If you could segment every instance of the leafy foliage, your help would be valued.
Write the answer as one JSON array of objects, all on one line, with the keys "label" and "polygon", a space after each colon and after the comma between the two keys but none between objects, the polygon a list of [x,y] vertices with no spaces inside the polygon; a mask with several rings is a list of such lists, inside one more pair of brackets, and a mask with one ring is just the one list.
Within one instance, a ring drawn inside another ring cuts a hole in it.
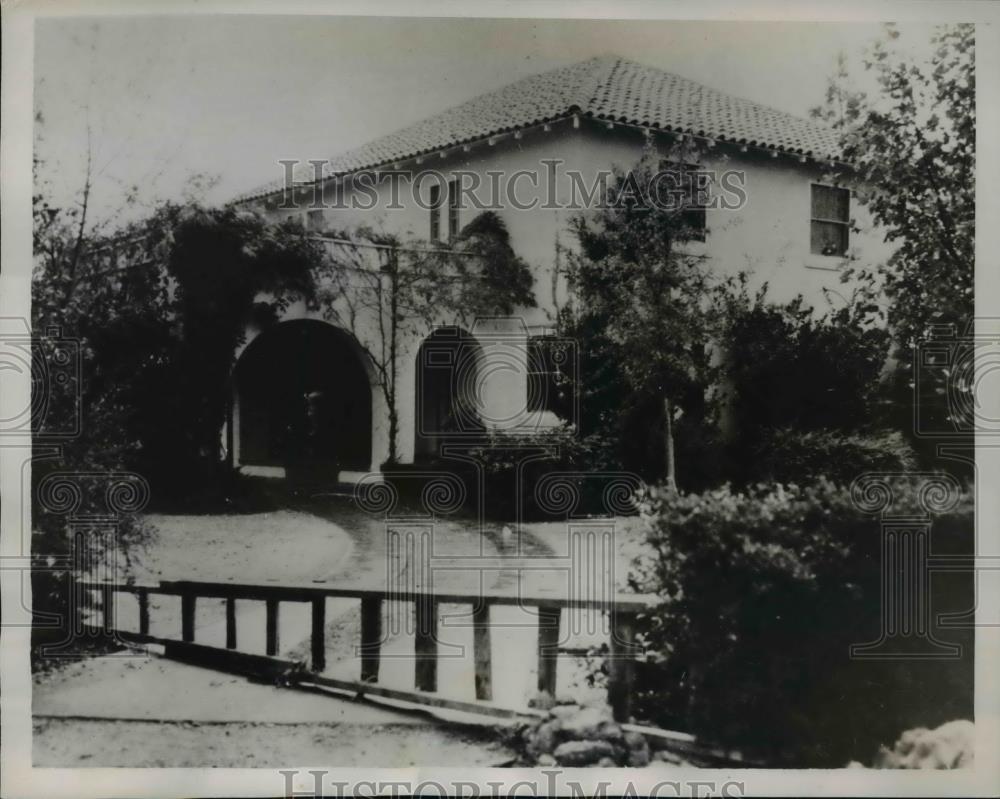
[{"label": "leafy foliage", "polygon": [[[104,473],[135,471],[151,482],[154,500],[161,504],[182,499],[190,510],[203,501],[215,504],[225,492],[220,435],[229,397],[229,375],[236,347],[261,292],[270,292],[263,305],[272,317],[292,296],[311,295],[311,267],[318,255],[301,233],[289,228],[269,228],[260,219],[228,209],[211,210],[193,206],[165,205],[147,219],[113,235],[97,235],[74,222],[74,215],[48,208],[41,193],[36,196],[35,265],[32,281],[33,328],[40,352],[53,356],[59,349],[79,351],[79,377],[62,383],[47,377],[55,373],[50,362],[37,362],[33,388],[36,402],[47,402],[45,418],[33,429],[36,445],[43,450],[44,435],[81,413],[81,434],[62,443],[58,458],[40,460],[32,471],[33,488],[54,471]],[[71,554],[63,515],[43,513],[36,503],[34,518],[35,608],[70,620],[64,573],[49,570],[49,560]],[[118,523],[117,555],[130,558],[153,533],[141,519],[125,515]],[[85,492],[80,512],[107,513],[100,487]]]},{"label": "leafy foliage", "polygon": [[880,377],[888,352],[888,335],[875,323],[871,313],[855,303],[821,316],[800,297],[782,305],[767,300],[767,283],[752,296],[747,291],[746,278],[742,276],[720,291],[723,321],[721,342],[724,362],[723,370],[737,427],[747,433],[763,428],[794,427],[805,430],[827,427],[849,430],[867,425],[879,413]]},{"label": "leafy foliage", "polygon": [[561,334],[578,340],[581,357],[583,433],[626,441],[631,421],[642,418],[647,442],[651,415],[658,420],[657,451],[636,458],[638,469],[674,478],[672,459],[673,425],[680,412],[695,426],[705,415],[705,392],[711,373],[708,346],[712,317],[705,304],[709,279],[700,259],[684,254],[679,247],[697,236],[685,214],[685,202],[667,203],[643,194],[642,188],[656,185],[653,175],[682,170],[668,165],[696,162],[698,154],[683,144],[663,164],[651,146],[631,171],[617,169],[598,209],[572,219],[572,229],[581,250],[568,256],[567,274],[574,301],[561,311]]},{"label": "leafy foliage", "polygon": [[227,413],[234,356],[252,314],[257,324],[273,323],[292,299],[312,299],[314,290],[312,270],[322,257],[321,249],[292,225],[272,226],[259,217],[229,208],[217,210],[187,207],[171,218],[171,248],[165,266],[176,286],[169,314],[175,314],[179,323],[167,368],[159,372],[152,388],[157,393],[136,406],[141,415],[142,435],[153,456],[143,466],[164,485],[178,485],[178,471],[185,469],[195,484],[212,486],[220,479],[219,468],[222,463],[220,432]]},{"label": "leafy foliage", "polygon": [[[864,661],[849,658],[849,645],[877,640],[882,625],[880,523],[854,505],[850,492],[823,479],[810,487],[759,485],[738,494],[727,486],[698,495],[655,489],[650,492],[644,514],[647,521],[647,553],[636,561],[631,579],[637,588],[659,594],[663,604],[642,620],[641,639],[648,655],[638,670],[639,715],[669,728],[679,728],[737,747],[772,764],[821,767],[843,766],[852,759],[870,762],[880,743],[894,740],[904,728],[936,724],[971,715],[973,691],[970,649],[958,660]],[[973,551],[973,501],[966,495],[953,510],[933,516],[933,550],[955,553]],[[960,611],[972,605],[972,581],[965,575],[934,582],[934,612]],[[893,487],[894,513],[920,512],[918,485],[904,480]],[[972,645],[971,632],[933,629],[939,639]]]},{"label": "leafy foliage", "polygon": [[[55,242],[37,258],[33,281],[33,326],[39,332],[56,329],[79,344],[82,355],[80,395],[63,397],[67,407],[53,414],[70,413],[69,403],[80,402],[84,416],[83,435],[68,445],[65,464],[107,469],[134,468],[151,478],[164,477],[163,488],[192,479],[221,459],[219,436],[228,400],[228,379],[235,351],[251,313],[272,317],[293,297],[312,295],[311,268],[320,254],[295,228],[272,228],[256,217],[228,209],[215,210],[168,205],[148,219],[117,235],[87,241],[74,268],[58,255],[76,252]],[[57,237],[65,233],[50,228],[45,235]],[[256,302],[263,291],[268,299]]]},{"label": "leafy foliage", "polygon": [[[924,65],[893,51],[899,32],[889,24],[885,37],[874,45],[863,66],[876,77],[878,90],[870,95],[851,88],[845,61],[829,85],[825,104],[813,112],[839,130],[844,160],[852,166],[833,177],[855,187],[855,193],[896,248],[890,259],[873,270],[855,269],[846,272],[844,280],[856,280],[866,288],[870,302],[877,302],[883,293],[890,300],[887,316],[896,347],[899,424],[910,428],[914,401],[930,405],[940,423],[954,427],[955,419],[944,401],[944,384],[917,386],[913,370],[918,347],[940,326],[952,326],[958,336],[968,333],[974,311],[975,171],[975,29],[971,23],[940,27],[931,41],[935,51]],[[971,384],[952,387],[971,392]]]},{"label": "leafy foliage", "polygon": [[750,456],[754,475],[757,480],[772,480],[784,483],[808,481],[818,477],[824,477],[841,486],[849,486],[854,479],[867,472],[886,472],[895,473],[912,471],[917,468],[916,455],[900,431],[883,430],[868,434],[846,433],[841,430],[817,429],[805,431],[797,429],[782,428],[769,431]]},{"label": "leafy foliage", "polygon": [[472,309],[472,313],[487,312],[499,315],[512,315],[517,307],[528,308],[535,306],[534,279],[530,268],[513,250],[508,229],[502,218],[493,211],[484,211],[469,222],[461,231],[453,243],[456,257],[448,259],[460,277],[461,297],[451,303],[455,308]]},{"label": "leafy foliage", "polygon": [[888,353],[888,333],[877,322],[877,310],[857,300],[821,315],[799,297],[781,305],[767,300],[767,283],[751,296],[744,274],[719,286],[715,296],[720,317],[721,385],[720,400],[724,401],[734,430],[728,444],[729,478],[742,483],[769,479],[805,481],[823,475],[848,482],[863,470],[851,471],[865,463],[879,463],[889,468],[912,463],[900,441],[890,445],[898,458],[881,451],[887,441],[885,432],[876,432],[873,441],[865,438],[883,422],[885,397],[882,375]]},{"label": "leafy foliage", "polygon": [[[508,521],[512,519],[565,519],[565,514],[556,514],[539,502],[535,490],[545,475],[560,471],[561,490],[571,491],[578,499],[574,513],[604,513],[600,491],[593,490],[598,483],[586,479],[588,475],[599,477],[603,471],[616,471],[616,465],[605,460],[609,445],[595,436],[580,437],[573,425],[565,424],[518,434],[487,429],[483,443],[469,449],[469,456],[475,460],[483,472],[485,511],[491,517]],[[473,482],[470,493],[474,493],[479,487]]]}]

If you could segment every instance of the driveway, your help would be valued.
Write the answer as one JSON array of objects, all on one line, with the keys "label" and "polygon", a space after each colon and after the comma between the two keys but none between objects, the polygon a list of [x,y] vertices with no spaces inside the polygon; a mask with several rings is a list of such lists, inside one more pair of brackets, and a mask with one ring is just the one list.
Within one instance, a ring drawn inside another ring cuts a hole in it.
[{"label": "driveway", "polygon": [[[422,545],[430,548],[434,589],[476,595],[483,591],[522,585],[527,592],[554,586],[568,575],[558,560],[569,552],[567,525],[526,525],[521,536],[500,524],[485,524],[454,517],[433,519],[402,513],[388,521],[360,510],[349,497],[321,496],[297,501],[294,508],[256,514],[149,516],[160,534],[130,571],[138,578],[183,579],[231,579],[252,582],[332,580],[343,587],[423,586],[429,579],[420,554]],[[120,758],[99,759],[88,741],[98,732],[114,736],[124,725],[163,721],[165,734],[175,725],[195,723],[201,731],[193,735],[225,762],[241,757],[226,749],[224,730],[206,731],[211,725],[268,725],[297,721],[341,725],[342,732],[374,724],[391,730],[401,739],[433,725],[424,718],[418,731],[410,718],[340,699],[308,697],[148,656],[138,656],[94,659],[40,678],[33,697],[42,759],[50,763],[61,752],[74,764],[93,755],[97,764],[124,764]],[[537,617],[533,608],[494,606],[491,611],[494,702],[508,706],[524,706],[536,689]],[[474,699],[471,606],[442,604],[439,625],[439,693],[454,699]],[[388,602],[384,603],[381,683],[391,687],[413,688],[413,604]],[[358,599],[328,599],[327,674],[352,679],[359,677],[360,612]],[[311,624],[308,604],[281,604],[281,656],[307,659]],[[238,649],[259,654],[264,652],[264,603],[237,601]],[[224,611],[222,601],[200,600],[196,618],[196,642],[224,645]],[[559,657],[558,690],[585,699],[603,691],[587,685],[586,663],[565,655]],[[563,646],[581,648],[606,640],[597,618],[582,619],[563,614]],[[169,637],[180,636],[179,599],[165,596],[151,601],[151,631]],[[125,596],[117,609],[120,626],[137,629],[138,607]],[[123,756],[132,765],[159,763],[164,753],[155,748],[135,761]],[[344,743],[346,752],[360,752],[353,745],[366,738],[363,734]],[[441,741],[467,747],[471,738],[460,736]],[[498,763],[498,750],[488,749],[480,757]],[[262,765],[259,755],[250,754],[242,763]],[[461,559],[462,568],[446,568],[451,559]],[[468,568],[480,557],[489,567]],[[303,701],[322,704],[306,713]],[[251,741],[258,733],[241,730],[240,735]],[[325,740],[326,732],[317,731],[311,740]]]},{"label": "driveway", "polygon": [[[395,766],[460,763],[485,766],[501,765],[512,757],[491,728],[445,724],[426,713],[257,684],[245,679],[124,649],[118,653],[75,663],[37,677],[32,696],[34,723],[33,762],[39,766],[278,766],[296,762],[348,765]],[[385,526],[342,501],[318,515],[305,509],[241,515],[150,515],[160,534],[127,570],[139,579],[231,579],[258,582],[328,579],[351,585],[380,585],[386,580]],[[352,665],[358,613],[357,600],[328,599],[328,658],[332,666]],[[282,653],[286,656],[306,655],[310,625],[308,606],[285,602],[281,607]],[[261,603],[237,602],[238,647],[245,652],[264,653],[264,609]],[[196,642],[224,644],[224,612],[221,602],[201,600],[196,613]],[[174,597],[150,598],[151,632],[179,638],[181,613]],[[471,552],[467,531],[459,526],[442,526],[439,541],[455,552]],[[139,608],[125,596],[115,608],[122,628],[137,629]]]}]

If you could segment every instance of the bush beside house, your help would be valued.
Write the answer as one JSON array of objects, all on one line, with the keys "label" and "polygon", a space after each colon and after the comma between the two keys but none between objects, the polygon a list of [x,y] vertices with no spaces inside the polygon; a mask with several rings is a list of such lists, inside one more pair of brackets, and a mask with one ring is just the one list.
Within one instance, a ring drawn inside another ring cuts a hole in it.
[{"label": "bush beside house", "polygon": [[565,519],[568,514],[606,514],[603,491],[595,487],[607,473],[618,474],[614,462],[607,460],[605,442],[598,436],[580,437],[573,425],[562,425],[519,435],[512,435],[491,431],[482,445],[469,452],[481,465],[484,477],[484,507],[487,514],[497,519],[512,520],[520,512],[520,518],[527,520]]},{"label": "bush beside house", "polygon": [[805,431],[783,428],[770,431],[767,437],[756,444],[751,456],[752,469],[758,480],[783,483],[808,481],[817,477],[824,477],[841,486],[848,486],[856,477],[869,472],[897,473],[913,471],[917,468],[916,454],[899,431],[877,431],[871,434],[851,433],[827,429]]},{"label": "bush beside house", "polygon": [[[683,495],[660,489],[651,491],[646,507],[648,553],[637,561],[632,579],[637,588],[659,594],[663,604],[642,619],[641,639],[647,652],[638,669],[638,714],[643,720],[706,737],[775,765],[834,767],[856,760],[870,763],[880,744],[895,740],[903,729],[971,717],[973,696],[972,635],[969,630],[944,630],[939,637],[963,644],[962,658],[950,660],[856,660],[849,657],[849,646],[877,640],[881,627],[881,540],[879,520],[859,509],[848,490],[822,479],[810,487],[760,485],[739,493],[728,486],[700,494]],[[932,552],[972,552],[973,508],[967,495],[954,508],[933,517]],[[966,611],[975,604],[969,575],[949,575],[933,582],[934,613]],[[905,480],[894,486],[895,512],[919,511],[919,488]]]}]

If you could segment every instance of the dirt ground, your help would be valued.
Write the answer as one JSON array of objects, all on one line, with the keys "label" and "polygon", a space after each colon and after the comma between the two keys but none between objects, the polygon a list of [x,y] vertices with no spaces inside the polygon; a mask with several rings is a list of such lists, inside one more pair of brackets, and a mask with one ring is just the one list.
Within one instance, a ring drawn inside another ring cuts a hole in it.
[{"label": "dirt ground", "polygon": [[261,582],[274,579],[305,580],[327,577],[340,573],[351,557],[354,544],[352,537],[341,527],[308,513],[292,510],[277,510],[272,512],[255,514],[173,515],[150,514],[146,518],[156,529],[156,539],[140,554],[131,572],[138,578],[167,579],[233,579],[251,582]]},{"label": "dirt ground", "polygon": [[222,724],[163,721],[66,720],[45,718],[34,720],[34,765],[42,767],[288,767],[293,764],[351,767],[362,765],[393,767],[420,766],[499,766],[509,761],[513,755],[502,747],[491,732],[478,729],[434,726],[300,723],[288,724],[231,722]]},{"label": "dirt ground", "polygon": [[[617,591],[629,592],[628,578],[634,560],[650,556],[643,542],[643,521],[638,517],[617,517],[605,521],[595,522],[596,529],[606,529],[610,534],[613,542],[614,558],[614,580]],[[534,546],[542,548],[555,555],[563,555],[569,551],[567,522],[530,522],[523,525],[522,532],[525,538],[533,542]]]},{"label": "dirt ground", "polygon": [[[94,659],[38,677],[35,692],[35,763],[41,765],[148,766],[167,765],[270,766],[295,762],[386,765],[453,763],[497,765],[509,757],[494,736],[472,728],[445,726],[425,716],[418,719],[342,699],[308,696],[223,675],[147,656],[122,659]],[[391,523],[360,510],[349,497],[317,496],[296,501],[292,507],[254,514],[148,516],[159,534],[128,570],[139,579],[231,579],[250,582],[334,580],[344,586],[414,585],[424,579],[413,555],[392,550],[395,532],[431,529],[435,562],[447,562],[448,557],[502,559],[503,568],[434,570],[434,588],[471,593],[519,584],[530,591],[552,587],[553,573],[537,567],[538,558],[564,558],[569,548],[566,523],[526,524],[519,533],[457,517]],[[494,692],[501,704],[521,704],[534,690],[535,621],[529,609],[493,607]],[[443,616],[440,689],[443,694],[472,700],[471,629],[460,617],[471,608],[442,606]],[[358,675],[359,614],[356,599],[328,599],[327,674],[352,678]],[[403,630],[383,643],[382,684],[412,688],[412,637]],[[281,655],[302,660],[310,647],[308,605],[281,604]],[[237,602],[239,649],[263,654],[264,603]],[[637,534],[632,520],[616,520],[614,530],[615,584],[623,589]],[[224,616],[219,602],[198,602],[196,642],[223,645]],[[166,597],[151,600],[152,633],[179,638],[179,604]],[[560,657],[559,689],[580,693],[585,679],[577,661]],[[137,611],[124,601],[117,611],[122,628],[137,622]],[[566,617],[566,627],[580,626]]]}]

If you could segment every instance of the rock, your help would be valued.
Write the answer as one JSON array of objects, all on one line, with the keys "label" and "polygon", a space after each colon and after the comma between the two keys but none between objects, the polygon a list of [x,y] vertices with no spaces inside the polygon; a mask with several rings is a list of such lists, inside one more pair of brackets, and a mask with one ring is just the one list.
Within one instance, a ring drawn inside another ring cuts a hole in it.
[{"label": "rock", "polygon": [[649,745],[644,736],[637,732],[628,732],[624,734],[624,742],[628,749],[627,764],[632,767],[642,767],[649,764],[651,757]]},{"label": "rock", "polygon": [[620,725],[612,721],[603,721],[598,725],[597,732],[597,738],[608,741],[613,743],[620,742],[624,739],[624,733]]},{"label": "rock", "polygon": [[655,760],[676,765],[685,765],[688,763],[681,756],[668,750],[658,750],[653,756]]},{"label": "rock", "polygon": [[915,728],[904,732],[891,751],[882,746],[874,764],[875,768],[934,769],[972,768],[973,764],[975,741],[975,729],[972,721],[957,720],[946,723],[935,729]]},{"label": "rock", "polygon": [[598,761],[597,766],[604,768],[615,768],[619,766],[616,761],[609,757],[605,757]]},{"label": "rock", "polygon": [[604,758],[611,758],[613,754],[612,745],[605,741],[567,741],[559,745],[552,754],[560,765],[570,767],[585,766],[595,764]]},{"label": "rock", "polygon": [[605,700],[595,697],[591,697],[579,703],[583,707],[598,710],[605,719],[614,720],[613,710]]},{"label": "rock", "polygon": [[576,715],[581,709],[576,705],[558,705],[549,711],[549,712],[552,717],[564,721]]},{"label": "rock", "polygon": [[512,737],[521,739],[526,741],[541,722],[535,721],[530,722],[520,721],[512,728]]},{"label": "rock", "polygon": [[558,765],[557,760],[550,754],[544,753],[539,755],[536,761],[536,765],[540,767],[549,767]]},{"label": "rock", "polygon": [[531,708],[543,710],[549,710],[555,706],[555,701],[552,696],[552,695],[547,692],[539,692],[528,699],[528,707]]},{"label": "rock", "polygon": [[527,749],[530,754],[536,757],[542,754],[552,753],[555,749],[559,741],[559,735],[561,724],[558,720],[552,720],[543,723],[536,728],[531,735],[527,745]]},{"label": "rock", "polygon": [[579,740],[599,738],[598,731],[603,722],[607,720],[600,708],[585,707],[563,721],[563,729],[566,737]]}]

